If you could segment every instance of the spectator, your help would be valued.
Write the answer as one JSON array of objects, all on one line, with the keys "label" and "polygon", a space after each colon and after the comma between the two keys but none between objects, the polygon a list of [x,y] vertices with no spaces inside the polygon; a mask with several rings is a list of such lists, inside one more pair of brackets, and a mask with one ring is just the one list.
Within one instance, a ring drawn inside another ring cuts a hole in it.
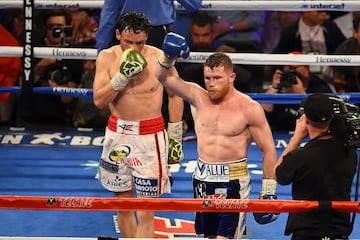
[{"label": "spectator", "polygon": [[[94,104],[93,99],[83,98],[79,98],[77,102],[76,110],[73,121],[75,127],[80,127],[100,129],[104,129],[108,121],[110,115],[110,111],[108,107],[106,107],[100,110]],[[78,87],[83,88],[92,89],[94,80],[95,70],[95,62],[90,66],[88,66],[88,70],[85,72],[81,78],[81,81]]]},{"label": "spectator", "polygon": [[[360,71],[360,67],[356,66],[333,66],[334,74],[334,78],[333,78],[336,90],[338,93],[353,92],[360,92],[360,79],[359,75]],[[355,14],[353,20],[353,36],[344,41],[340,46],[336,49],[335,54],[344,55],[353,55],[351,54],[359,55],[360,51],[360,14]]]},{"label": "spectator", "polygon": [[68,41],[73,45],[83,47],[89,47],[96,48],[96,33],[98,30],[98,21],[97,17],[91,15],[91,11],[88,9],[80,9],[76,8],[74,9],[72,8],[67,10],[71,16],[71,24],[73,27],[73,34]]},{"label": "spectator", "polygon": [[[22,35],[23,28],[23,24],[18,21],[23,18],[22,11],[17,9],[12,11],[4,11],[4,16],[0,16],[0,44],[4,46],[19,46]],[[17,84],[18,77],[20,73],[21,67],[21,57],[0,57],[0,86],[11,87]],[[8,126],[14,124],[15,94],[7,93],[2,93],[0,96],[0,125]],[[5,21],[5,19],[12,19],[12,21]],[[10,16],[14,18],[8,17]]]},{"label": "spectator", "polygon": [[[169,26],[175,22],[176,14],[176,10],[172,0],[152,0],[150,4],[144,4],[143,0],[126,0],[122,1],[116,0],[105,0],[101,10],[99,30],[97,34],[97,42],[96,44],[98,52],[118,43],[114,36],[115,25],[118,17],[123,13],[130,10],[140,12],[146,15],[149,19],[152,25],[152,29],[149,34],[147,44],[155,46],[160,48],[164,38],[165,34],[169,32]],[[177,0],[187,11],[197,11],[201,6],[202,0]]]},{"label": "spectator", "polygon": [[[307,54],[333,54],[335,50],[345,39],[344,35],[335,23],[325,18],[328,16],[325,11],[304,11],[298,21],[292,24],[282,31],[279,42],[273,53],[287,53],[295,51]],[[332,69],[328,66],[310,66],[310,71],[311,75],[316,75],[328,84],[333,93],[336,91],[332,79]]]},{"label": "spectator", "polygon": [[[326,94],[314,94],[307,97],[301,104],[305,113],[297,120],[294,133],[285,149],[276,163],[275,172],[278,183],[282,185],[287,185],[292,184],[292,200],[319,201],[320,205],[319,209],[296,213],[289,213],[285,231],[285,235],[292,235],[291,239],[295,240],[336,239],[347,240],[351,232],[350,213],[333,210],[326,204],[332,201],[350,201],[351,188],[357,165],[357,154],[355,148],[348,148],[338,139],[330,134],[330,124],[334,116],[333,105],[329,98]],[[309,140],[303,147],[299,147],[303,140],[309,136]]]},{"label": "spectator", "polygon": [[359,15],[360,11],[345,12],[343,11],[329,11],[328,14],[329,14],[329,18],[336,23],[343,33],[346,38],[351,38],[353,35],[353,25],[352,23],[355,15]]},{"label": "spectator", "polygon": [[271,12],[269,19],[265,22],[264,26],[263,35],[262,33],[261,43],[264,53],[272,53],[274,49],[277,45],[279,41],[281,33],[281,31],[293,23],[297,21],[300,16],[300,13],[296,12],[278,11],[273,11],[275,12]]},{"label": "spectator", "polygon": [[[235,52],[236,50],[232,47],[226,45],[220,41],[215,39],[214,30],[214,21],[208,13],[204,12],[198,12],[194,15],[191,27],[191,43],[190,47],[191,51],[202,52],[211,52],[215,51],[228,52]],[[182,65],[182,70],[180,74],[183,79],[187,81],[191,81],[195,82],[201,86],[205,88],[204,82],[199,80],[203,78],[203,65],[199,63],[187,63]],[[250,84],[253,76],[250,72],[243,68],[238,65],[234,65],[235,67],[236,79],[234,83],[235,88],[243,92],[250,92]],[[180,64],[176,65],[181,68]]]},{"label": "spectator", "polygon": [[[300,94],[321,92],[330,94],[331,90],[327,84],[315,75],[311,75],[309,69],[309,65],[287,65],[282,67],[282,70],[276,69],[272,77],[272,82],[271,87],[266,90],[265,93],[273,94],[274,93],[296,93]],[[295,124],[298,114],[299,104],[261,104],[263,106],[272,131],[281,132],[286,132],[291,131],[295,128]],[[292,52],[289,54],[303,54],[300,52]]]},{"label": "spectator", "polygon": [[[33,128],[62,127],[72,127],[72,116],[75,99],[69,96],[48,94],[34,94],[31,92],[23,92],[19,95],[16,116],[16,122],[17,126]],[[70,60],[51,58],[34,59],[34,86],[44,86],[55,87],[59,86],[72,87],[77,87],[83,72],[83,60]],[[51,47],[64,47],[68,46],[65,37],[59,37],[54,34],[54,29],[63,31],[64,27],[70,25],[70,17],[65,10],[56,9],[58,10],[46,10],[43,16],[43,21],[44,27],[43,31],[34,35],[39,38],[34,40],[34,46]]]},{"label": "spectator", "polygon": [[181,35],[190,43],[191,41],[191,30],[190,32],[192,20],[194,16],[198,11],[178,10],[176,12],[176,17],[174,23],[170,24],[170,31],[173,32],[177,33]]},{"label": "spectator", "polygon": [[214,32],[215,38],[235,48],[237,52],[263,52],[261,45],[261,37],[263,29],[265,18],[265,11],[208,11],[215,21]]},{"label": "spectator", "polygon": [[23,43],[24,33],[23,35],[24,27],[24,20],[23,9],[3,9],[0,13],[0,23],[13,37],[17,39],[19,43]]},{"label": "spectator", "polygon": [[[261,104],[265,111],[266,117],[273,132],[287,132],[293,130],[295,125],[295,122],[298,116],[298,112],[299,104]],[[294,93],[305,94],[306,90],[302,81],[300,73],[294,68],[289,66],[284,66],[283,70],[277,69],[273,75],[272,86],[264,92],[268,94],[281,93]]]},{"label": "spectator", "polygon": [[[310,74],[309,67],[308,65],[285,65],[281,70],[277,68],[272,77],[272,86],[264,92],[269,94],[278,93],[295,93],[299,94],[323,92],[324,93],[330,93],[331,91],[327,84],[316,76]],[[291,131],[295,128],[295,124],[298,114],[299,104],[261,104],[264,108],[267,118],[272,129],[272,131],[281,132],[286,132]],[[290,54],[302,54],[298,52],[293,52]]]}]

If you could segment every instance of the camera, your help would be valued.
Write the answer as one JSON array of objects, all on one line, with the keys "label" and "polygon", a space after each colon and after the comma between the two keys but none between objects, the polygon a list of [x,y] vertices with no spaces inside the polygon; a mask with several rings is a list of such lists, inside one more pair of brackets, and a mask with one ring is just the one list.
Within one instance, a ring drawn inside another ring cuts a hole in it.
[{"label": "camera", "polygon": [[333,102],[334,116],[330,124],[330,131],[332,135],[338,138],[346,147],[355,148],[360,148],[360,109],[358,106],[345,102],[342,98],[334,96],[329,96],[329,99]]},{"label": "camera", "polygon": [[60,86],[62,85],[66,85],[72,78],[71,72],[69,70],[67,65],[62,61],[58,61],[55,68],[50,74],[50,79]]},{"label": "camera", "polygon": [[301,75],[300,74],[296,69],[292,68],[291,69],[282,73],[280,78],[280,82],[277,88],[280,90],[283,88],[289,88],[293,85],[297,83],[296,77],[300,78]]},{"label": "camera", "polygon": [[[335,96],[329,96],[330,101],[331,101],[333,106],[334,116],[330,123],[330,129],[329,127],[330,132],[333,136],[337,138],[343,143],[345,147],[354,148],[360,148],[360,109],[358,106],[345,102],[342,98]],[[304,113],[304,108],[300,107],[297,114],[299,119]]]},{"label": "camera", "polygon": [[53,27],[52,31],[52,35],[55,39],[56,38],[63,37],[61,38],[67,37],[71,37],[73,34],[73,29],[71,25],[67,26],[59,26]]}]

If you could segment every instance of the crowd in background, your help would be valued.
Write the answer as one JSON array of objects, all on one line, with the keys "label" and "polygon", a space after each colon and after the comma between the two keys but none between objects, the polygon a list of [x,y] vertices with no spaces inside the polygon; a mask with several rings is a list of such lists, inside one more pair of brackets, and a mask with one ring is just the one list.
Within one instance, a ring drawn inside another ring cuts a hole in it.
[{"label": "crowd in background", "polygon": [[[194,9],[187,11],[178,11],[174,23],[165,23],[165,32],[171,31],[184,35],[193,52],[211,52],[216,51],[238,53],[334,54],[358,54],[360,41],[359,24],[360,19],[359,12],[311,11],[299,12],[261,11],[201,11]],[[333,93],[360,92],[359,67],[305,66],[294,65],[280,66],[247,65],[237,64],[234,70],[236,74],[235,88],[246,93],[307,93],[320,92]],[[28,92],[0,94],[0,126],[7,127],[12,126],[30,128],[72,128],[76,127],[105,128],[109,113],[108,109],[99,110],[94,105],[92,99],[78,98],[48,94],[33,94]],[[101,25],[101,9],[63,9],[45,10],[35,9],[33,45],[37,47],[97,48],[97,34]],[[92,88],[96,60],[67,60],[48,58],[34,59],[34,86]],[[22,46],[24,42],[24,18],[22,9],[0,9],[0,46]],[[286,131],[294,129],[298,105],[280,105],[262,104],[273,131]],[[0,57],[0,86],[22,86],[21,58]],[[203,85],[202,64],[179,63],[175,64],[182,78]],[[190,130],[193,126],[190,112],[188,108],[183,115]],[[162,24],[153,27],[163,32]],[[102,42],[102,48],[108,47]],[[114,41],[110,44],[120,44]]]}]

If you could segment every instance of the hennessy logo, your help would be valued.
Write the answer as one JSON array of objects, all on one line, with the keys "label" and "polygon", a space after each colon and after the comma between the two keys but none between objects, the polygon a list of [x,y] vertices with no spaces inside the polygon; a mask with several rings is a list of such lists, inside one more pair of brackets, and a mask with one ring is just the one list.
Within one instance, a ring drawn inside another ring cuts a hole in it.
[{"label": "hennessy logo", "polygon": [[325,57],[317,56],[316,58],[316,62],[323,63],[349,63],[351,62],[351,58],[334,57]]}]

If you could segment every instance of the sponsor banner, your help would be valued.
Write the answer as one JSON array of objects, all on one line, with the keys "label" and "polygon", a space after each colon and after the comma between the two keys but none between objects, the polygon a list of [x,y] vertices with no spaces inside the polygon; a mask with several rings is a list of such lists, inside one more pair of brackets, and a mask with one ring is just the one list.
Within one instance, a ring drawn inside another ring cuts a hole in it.
[{"label": "sponsor banner", "polygon": [[[78,130],[61,130],[57,131],[31,130],[18,129],[14,128],[15,129],[0,129],[0,145],[32,145],[73,146],[79,147],[84,146],[102,147],[103,142],[104,138],[104,131],[93,131],[90,129],[84,129],[84,131]],[[275,145],[277,149],[281,149],[286,147],[289,140],[290,136],[289,134],[274,134]],[[255,143],[251,143],[252,146],[256,146]]]},{"label": "sponsor banner", "polygon": [[0,132],[0,145],[30,145],[39,146],[44,145],[57,146],[92,147],[102,147],[104,136],[102,131],[38,131],[28,131],[19,129],[14,131],[12,130],[6,130],[2,129]]}]

